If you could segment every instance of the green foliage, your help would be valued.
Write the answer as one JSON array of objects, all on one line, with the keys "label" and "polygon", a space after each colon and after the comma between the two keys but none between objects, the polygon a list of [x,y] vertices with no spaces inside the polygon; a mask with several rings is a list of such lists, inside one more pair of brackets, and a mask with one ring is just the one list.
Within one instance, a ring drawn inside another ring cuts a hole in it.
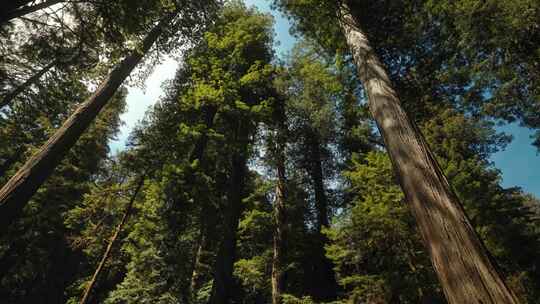
[{"label": "green foliage", "polygon": [[344,175],[351,185],[350,190],[355,197],[352,208],[339,216],[333,227],[324,231],[332,243],[326,247],[328,257],[334,262],[339,281],[346,291],[346,298],[348,303],[368,302],[387,303],[395,301],[402,303],[417,303],[429,297],[435,298],[437,291],[429,261],[421,249],[420,241],[407,207],[403,201],[403,194],[394,181],[391,163],[387,155],[381,152],[369,152],[363,160],[353,156],[352,165]]},{"label": "green foliage", "polygon": [[[18,22],[24,33],[11,24],[0,27],[0,94],[7,94],[53,60],[63,59],[0,111],[0,182],[4,183],[41,144],[59,127],[77,104],[90,94],[88,88],[99,82],[128,49],[137,48],[142,36],[166,13],[180,13],[150,54],[140,76],[144,76],[163,56],[182,51],[182,59],[175,78],[164,87],[165,94],[146,115],[131,136],[128,150],[110,158],[108,143],[118,130],[126,92],[119,92],[25,209],[25,215],[0,240],[0,298],[7,303],[78,303],[133,192],[133,180],[144,173],[147,179],[90,299],[97,303],[208,303],[215,295],[220,261],[232,266],[228,301],[236,303],[270,303],[271,296],[276,168],[280,151],[285,159],[286,182],[283,304],[340,303],[446,303],[380,137],[369,117],[363,90],[338,26],[336,0],[276,0],[273,4],[288,15],[302,40],[283,62],[276,62],[273,50],[272,17],[230,0],[218,11],[219,1],[124,0],[65,3],[64,19],[53,18],[49,9]],[[386,1],[360,1],[348,2],[388,70],[406,110],[418,124],[477,231],[523,303],[536,303],[539,295],[540,211],[538,200],[516,188],[502,188],[500,172],[490,163],[490,155],[504,148],[511,138],[496,131],[494,118],[515,121],[537,129],[538,97],[538,5],[533,0]],[[333,295],[323,295],[335,279],[339,285]],[[224,255],[222,247],[227,241],[233,244]]]},{"label": "green foliage", "polygon": [[[137,221],[134,223],[126,241],[122,247],[122,251],[130,257],[126,267],[125,277],[108,296],[104,303],[129,303],[142,302],[167,304],[172,303],[181,303],[178,297],[180,288],[177,276],[182,274],[185,276],[189,273],[182,269],[178,269],[166,262],[169,257],[186,258],[181,252],[176,251],[165,243],[170,241],[166,219],[160,213],[163,202],[159,185],[152,184],[148,186],[144,194],[144,199],[139,209],[144,211],[137,217]],[[178,245],[177,250],[191,241],[185,236],[177,236]]]},{"label": "green foliage", "polygon": [[[86,209],[85,204],[90,204],[83,196],[93,189],[93,180],[107,168],[104,162],[109,151],[108,142],[119,129],[119,116],[125,105],[125,92],[120,92],[98,117],[95,122],[70,152],[61,164],[24,209],[24,217],[15,223],[0,241],[0,245],[3,263],[0,291],[8,304],[23,301],[64,301],[64,289],[74,282],[82,269],[80,262],[83,255],[89,253],[82,251],[85,247],[76,246],[71,239],[73,225],[64,223],[71,217],[68,211]],[[25,156],[29,155],[42,144],[69,110],[64,98],[68,92],[64,90],[61,95],[43,94],[43,101],[52,107],[28,107],[1,118],[3,131],[10,131],[2,134],[9,136],[14,131],[16,136],[9,139],[14,145],[2,151],[2,157],[17,157],[7,172],[12,173],[21,166]],[[80,100],[89,93],[80,85],[77,90],[70,92],[72,99]],[[18,119],[27,115],[33,115],[39,124],[32,123],[29,116],[24,120]],[[83,235],[80,240],[83,244],[87,241]],[[27,108],[36,112],[24,113]],[[17,123],[17,128],[9,127]],[[93,251],[94,259],[98,253]],[[12,156],[9,153],[19,153]],[[21,137],[16,133],[25,135]]]},{"label": "green foliage", "polygon": [[300,298],[298,298],[292,295],[286,294],[285,293],[282,297],[282,300],[284,304],[312,304],[316,303],[311,299],[312,298],[307,296]]}]

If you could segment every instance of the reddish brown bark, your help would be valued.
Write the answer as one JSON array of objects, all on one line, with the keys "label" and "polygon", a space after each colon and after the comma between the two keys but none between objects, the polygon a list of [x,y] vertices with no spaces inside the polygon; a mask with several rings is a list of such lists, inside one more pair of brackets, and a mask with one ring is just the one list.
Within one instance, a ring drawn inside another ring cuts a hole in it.
[{"label": "reddish brown bark", "polygon": [[366,34],[362,31],[358,23],[343,0],[340,12],[340,23],[358,71],[358,75],[367,93],[370,111],[376,122],[385,142],[386,147],[406,198],[415,217],[424,242],[430,255],[431,260],[449,304],[497,304],[506,303],[513,304],[518,302],[511,290],[507,287],[502,277],[490,259],[489,254],[470,223],[459,200],[452,189],[420,132],[404,111],[384,67],[369,44]]},{"label": "reddish brown bark", "polygon": [[52,172],[59,163],[111,98],[119,87],[159,37],[164,27],[173,16],[169,15],[153,28],[144,39],[140,49],[135,50],[117,65],[97,89],[94,94],[78,107],[75,111],[55,133],[0,190],[0,233],[5,232],[10,223],[21,214],[22,210],[32,196]]}]

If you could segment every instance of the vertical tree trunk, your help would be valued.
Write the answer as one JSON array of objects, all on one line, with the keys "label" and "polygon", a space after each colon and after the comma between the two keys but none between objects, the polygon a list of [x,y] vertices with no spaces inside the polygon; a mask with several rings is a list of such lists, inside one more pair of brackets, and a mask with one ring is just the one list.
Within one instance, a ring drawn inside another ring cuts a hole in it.
[{"label": "vertical tree trunk", "polygon": [[317,136],[316,132],[312,132],[311,137],[309,141],[310,146],[311,166],[311,177],[313,185],[315,197],[315,202],[317,213],[317,224],[316,222],[317,230],[320,232],[323,227],[328,227],[329,223],[328,214],[328,210],[327,197],[325,191],[323,179],[323,173],[321,159],[320,143]]},{"label": "vertical tree trunk", "polygon": [[33,1],[26,0],[20,1],[9,0],[5,1],[13,1],[13,3],[8,4],[4,12],[0,13],[0,26],[5,23],[11,20],[25,15],[51,6],[58,3],[62,2],[66,2],[66,0],[46,0],[34,5],[30,6],[25,5]]},{"label": "vertical tree trunk", "polygon": [[507,286],[490,259],[489,254],[468,220],[461,204],[451,188],[420,132],[404,111],[384,67],[369,44],[367,37],[351,14],[347,5],[342,1],[340,12],[340,23],[358,71],[358,75],[367,93],[370,111],[378,125],[402,188],[416,220],[424,242],[449,304],[490,304],[517,303],[517,299]]},{"label": "vertical tree trunk", "polygon": [[276,195],[274,203],[274,223],[273,246],[272,271],[271,275],[272,295],[272,304],[282,304],[282,299],[281,298],[285,285],[284,276],[285,266],[285,253],[286,231],[287,225],[286,221],[285,190],[285,168],[283,160],[279,160],[277,167],[278,177],[276,188]]},{"label": "vertical tree trunk", "polygon": [[62,126],[25,164],[0,190],[0,233],[5,233],[10,223],[20,215],[22,210],[32,196],[60,162],[66,154],[111,98],[118,88],[144,56],[161,34],[165,25],[172,19],[173,15],[169,15],[161,21],[150,31],[143,41],[141,48],[135,50],[116,66],[91,97],[81,104]]},{"label": "vertical tree trunk", "polygon": [[[202,260],[203,252],[205,246],[204,243],[206,243],[206,234],[202,232],[205,230],[201,227],[199,236],[197,242],[197,249],[193,261],[193,267],[191,275],[189,297],[192,302],[195,298],[195,293],[198,289],[200,285],[201,270],[203,264]],[[201,221],[201,226],[203,225]]]},{"label": "vertical tree trunk", "polygon": [[[207,201],[202,200],[198,203],[202,204],[199,217],[200,219],[200,229],[197,250],[193,262],[193,270],[192,268],[189,296],[190,300],[193,301],[195,292],[201,287],[203,270],[205,263],[205,254],[209,246],[210,246],[208,234],[213,224],[211,212]],[[203,107],[203,119],[206,127],[203,133],[196,143],[194,148],[190,156],[190,162],[197,160],[202,161],[206,147],[208,143],[208,132],[213,126],[217,110],[218,109],[214,106]]]},{"label": "vertical tree trunk", "polygon": [[336,280],[332,262],[326,257],[324,247],[328,242],[328,240],[321,230],[329,226],[328,206],[328,201],[324,185],[324,178],[322,164],[322,159],[319,140],[316,132],[312,132],[309,141],[309,146],[311,162],[311,172],[310,172],[314,190],[317,221],[316,223],[317,235],[317,252],[314,253],[313,265],[314,269],[313,286],[312,294],[315,300],[322,301],[329,301],[336,299],[338,285]]},{"label": "vertical tree trunk", "polygon": [[209,271],[212,267],[210,266],[213,255],[212,254],[214,247],[213,240],[214,240],[216,221],[215,215],[217,210],[210,206],[208,202],[201,201],[202,206],[200,216],[201,224],[197,249],[193,262],[193,267],[191,275],[190,292],[190,298],[192,301],[196,298],[196,294],[206,280],[211,278],[211,274]]},{"label": "vertical tree trunk", "polygon": [[134,202],[138,194],[144,183],[145,177],[141,176],[135,189],[126,208],[123,216],[108,244],[108,245],[86,289],[84,293],[80,303],[84,304],[88,303],[89,297],[95,284],[96,284],[100,274],[104,267],[104,266],[112,251],[112,249],[121,232],[123,227],[127,221],[133,207]]},{"label": "vertical tree trunk", "polygon": [[213,127],[214,121],[215,116],[217,112],[217,108],[214,106],[205,106],[202,110],[202,117],[206,126],[205,130],[203,132],[200,137],[197,141],[193,149],[190,154],[189,159],[190,163],[196,160],[202,160],[208,141],[208,134],[209,130]]},{"label": "vertical tree trunk", "polygon": [[5,95],[0,102],[0,109],[10,104],[14,98],[23,92],[30,86],[37,82],[42,76],[58,63],[58,60],[54,60],[46,66],[44,67],[32,76],[19,86]]},{"label": "vertical tree trunk", "polygon": [[284,274],[286,265],[285,260],[287,226],[286,205],[286,183],[285,166],[286,158],[285,154],[286,142],[286,135],[285,116],[282,101],[277,106],[276,112],[278,121],[277,124],[276,149],[275,153],[277,174],[276,194],[274,204],[274,222],[273,245],[272,274],[271,272],[272,298],[272,304],[282,304],[282,296],[285,286]]},{"label": "vertical tree trunk", "polygon": [[26,240],[22,239],[17,239],[12,242],[8,250],[4,253],[0,259],[0,283],[2,282],[3,278],[10,274],[11,270],[20,265],[17,264],[18,258],[26,256],[29,246],[27,246]]},{"label": "vertical tree trunk", "polygon": [[232,169],[229,190],[227,196],[228,205],[225,211],[223,227],[222,233],[223,237],[218,252],[214,268],[214,279],[211,296],[209,304],[226,304],[230,303],[231,291],[233,287],[233,269],[236,253],[236,234],[242,209],[242,202],[246,171],[246,160],[245,151],[242,151],[232,156]]}]

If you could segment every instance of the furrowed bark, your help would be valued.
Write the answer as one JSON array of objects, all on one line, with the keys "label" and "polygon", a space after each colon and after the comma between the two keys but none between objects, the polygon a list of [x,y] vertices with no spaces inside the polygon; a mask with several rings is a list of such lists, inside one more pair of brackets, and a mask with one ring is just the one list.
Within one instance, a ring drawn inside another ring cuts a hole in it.
[{"label": "furrowed bark", "polygon": [[80,303],[84,304],[88,303],[89,298],[93,288],[97,282],[98,278],[104,267],[104,266],[112,251],[113,247],[130,215],[133,208],[134,201],[135,201],[138,194],[144,183],[145,177],[140,177],[137,185],[129,201],[123,216],[108,244],[108,245],[87,287],[84,293]]},{"label": "furrowed bark", "polygon": [[[30,6],[23,6],[33,1],[21,1],[14,5],[8,6],[4,14],[0,14],[0,25],[4,24],[11,20],[46,8],[58,3],[65,2],[67,0],[49,0]],[[5,1],[11,1],[7,0]]]},{"label": "furrowed bark", "polygon": [[396,93],[393,89],[387,72],[370,45],[366,35],[352,15],[346,3],[342,1],[340,11],[340,23],[358,71],[358,75],[367,93],[370,111],[376,122],[384,140],[402,189],[415,217],[424,242],[428,250],[433,265],[449,304],[484,304],[519,303],[513,293],[507,286],[490,258],[489,254],[470,223],[459,200],[452,189],[419,130],[403,109]]},{"label": "furrowed bark", "polygon": [[144,56],[161,34],[164,26],[173,18],[172,14],[165,18],[149,32],[143,41],[140,50],[135,50],[116,66],[91,97],[81,104],[62,126],[25,164],[0,190],[0,233],[5,233],[9,224],[21,214],[22,210],[33,195],[61,161],[66,154],[111,98],[118,88]]},{"label": "furrowed bark", "polygon": [[285,261],[287,220],[286,211],[286,183],[285,166],[286,158],[285,153],[286,141],[286,129],[284,121],[285,120],[283,108],[283,104],[279,103],[277,111],[278,119],[277,127],[276,162],[277,175],[276,194],[274,205],[274,222],[273,245],[272,274],[271,272],[272,300],[272,304],[282,304],[282,296],[285,286],[285,281],[284,274],[286,266]]},{"label": "furrowed bark", "polygon": [[0,109],[10,104],[13,100],[15,98],[20,94],[25,91],[28,87],[32,85],[36,82],[46,73],[53,67],[58,63],[58,59],[53,61],[44,67],[28,79],[22,84],[10,92],[5,95],[0,102]]}]

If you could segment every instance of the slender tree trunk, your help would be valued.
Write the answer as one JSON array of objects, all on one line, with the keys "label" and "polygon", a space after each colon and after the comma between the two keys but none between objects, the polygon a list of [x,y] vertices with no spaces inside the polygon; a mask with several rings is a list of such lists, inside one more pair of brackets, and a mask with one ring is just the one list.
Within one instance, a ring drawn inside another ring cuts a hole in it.
[{"label": "slender tree trunk", "polygon": [[[66,2],[66,0],[46,0],[34,5],[30,6],[25,5],[33,1],[23,0],[25,1],[15,1],[11,4],[6,7],[4,12],[0,13],[0,25],[1,25],[13,19],[18,18],[27,14],[41,10],[51,6],[58,3]],[[14,0],[4,0],[7,1],[12,1]]]},{"label": "slender tree trunk", "polygon": [[233,154],[231,176],[229,190],[227,197],[228,205],[224,215],[224,220],[222,232],[223,238],[220,244],[214,268],[214,279],[211,296],[209,304],[226,304],[230,303],[230,298],[233,285],[233,268],[236,255],[236,234],[242,209],[242,202],[246,171],[246,157],[244,152]]},{"label": "slender tree trunk", "polygon": [[58,60],[54,60],[46,66],[44,67],[32,76],[19,86],[10,92],[7,93],[0,101],[0,109],[10,104],[14,98],[23,92],[30,86],[36,82],[46,73],[53,67],[58,63]]},{"label": "slender tree trunk", "polygon": [[83,295],[82,299],[80,303],[84,304],[88,303],[89,297],[95,284],[96,284],[100,274],[104,267],[104,266],[112,251],[112,249],[131,213],[133,206],[135,200],[138,194],[144,183],[145,177],[141,176],[135,189],[129,201],[123,216],[108,244],[108,245],[86,289]]},{"label": "slender tree trunk", "polygon": [[519,303],[513,293],[507,286],[491,260],[488,252],[471,225],[458,198],[454,193],[419,130],[409,118],[401,106],[400,101],[392,86],[384,67],[369,44],[367,37],[343,0],[340,13],[340,23],[358,71],[358,75],[367,93],[370,111],[378,125],[402,188],[416,220],[424,242],[429,252],[431,260],[449,304],[488,304]]},{"label": "slender tree trunk", "polygon": [[112,71],[91,97],[81,104],[62,126],[25,164],[0,190],[0,234],[5,232],[11,222],[20,216],[22,210],[32,196],[62,160],[66,154],[111,98],[118,88],[135,67],[161,34],[165,25],[174,17],[170,15],[153,28],[145,38],[140,49],[136,49],[117,66]]},{"label": "slender tree trunk", "polygon": [[285,154],[286,142],[286,132],[284,112],[282,103],[279,103],[277,111],[278,120],[277,127],[276,162],[277,175],[276,194],[274,205],[274,222],[273,245],[272,274],[271,272],[272,298],[272,304],[282,304],[282,296],[285,286],[284,274],[286,265],[285,260],[287,226],[286,205],[286,183],[285,166],[286,158]]}]

